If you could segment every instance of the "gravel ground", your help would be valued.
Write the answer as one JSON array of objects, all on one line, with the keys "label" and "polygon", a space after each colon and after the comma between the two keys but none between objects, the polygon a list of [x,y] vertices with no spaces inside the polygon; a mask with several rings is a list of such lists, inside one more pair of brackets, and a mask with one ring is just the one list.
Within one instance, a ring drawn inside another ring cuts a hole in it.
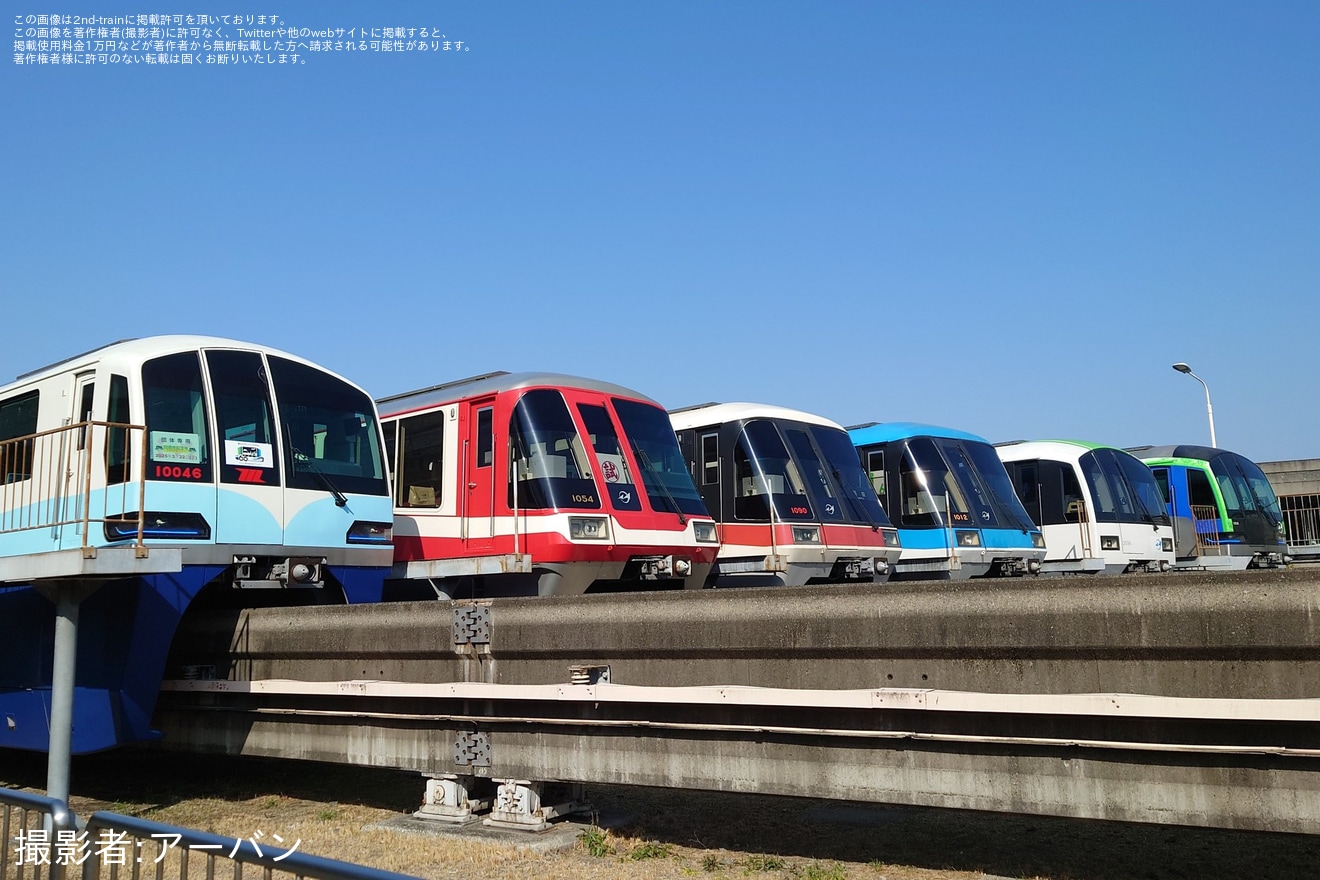
[{"label": "gravel ground", "polygon": [[[101,808],[237,837],[248,837],[258,830],[300,842],[300,851],[433,878],[476,878],[518,871],[543,880],[616,877],[631,880],[758,877],[791,880],[979,880],[990,877],[1096,880],[1187,878],[1268,880],[1320,876],[1320,838],[1031,817],[918,808],[857,805],[775,797],[681,792],[607,786],[588,788],[589,799],[610,828],[594,828],[585,822],[563,836],[572,840],[565,851],[540,852],[486,839],[404,833],[380,826],[410,813],[419,804],[424,783],[416,774],[264,759],[206,758],[138,748],[79,758],[74,761],[72,806],[81,816]],[[0,753],[0,785],[39,791],[44,785],[44,756]]]}]

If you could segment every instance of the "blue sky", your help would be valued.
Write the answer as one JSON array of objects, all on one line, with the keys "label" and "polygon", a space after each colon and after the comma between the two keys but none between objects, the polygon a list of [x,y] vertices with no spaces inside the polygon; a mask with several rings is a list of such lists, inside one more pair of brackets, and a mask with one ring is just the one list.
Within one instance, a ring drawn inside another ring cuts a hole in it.
[{"label": "blue sky", "polygon": [[1211,385],[1220,444],[1260,460],[1320,457],[1313,343],[1320,246],[1320,5],[1312,2],[712,2],[286,3],[9,3],[6,24],[25,14],[274,14],[299,27],[428,27],[469,48],[445,53],[304,53],[301,65],[50,66],[14,64],[12,48],[0,74],[0,152],[7,175],[0,215],[0,289],[9,340],[0,350],[2,378],[121,337],[196,331],[272,344],[332,367],[379,396],[496,369],[548,369],[616,381],[673,406],[745,399],[811,410],[846,424],[875,420],[929,420],[1001,439],[1067,436],[1122,445],[1208,441],[1202,387],[1169,367],[1185,360]]}]

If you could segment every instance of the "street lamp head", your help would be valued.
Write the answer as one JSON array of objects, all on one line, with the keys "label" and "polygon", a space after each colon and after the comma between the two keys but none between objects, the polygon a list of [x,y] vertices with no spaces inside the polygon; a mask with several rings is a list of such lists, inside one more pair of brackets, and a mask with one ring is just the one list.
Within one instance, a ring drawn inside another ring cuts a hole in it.
[{"label": "street lamp head", "polygon": [[1181,373],[1190,374],[1192,371],[1189,365],[1185,363],[1180,362],[1172,365],[1173,369]]}]

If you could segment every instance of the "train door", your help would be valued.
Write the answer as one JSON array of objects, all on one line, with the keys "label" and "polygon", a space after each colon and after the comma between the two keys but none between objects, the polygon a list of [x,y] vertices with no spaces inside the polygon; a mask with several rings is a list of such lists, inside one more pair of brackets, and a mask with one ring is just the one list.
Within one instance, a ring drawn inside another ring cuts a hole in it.
[{"label": "train door", "polygon": [[465,493],[463,517],[463,536],[466,550],[474,555],[492,552],[494,545],[495,491],[502,480],[497,479],[496,452],[497,439],[494,422],[494,396],[472,402],[468,408],[469,416],[464,444]]},{"label": "train door", "polygon": [[[275,432],[276,421],[264,359],[259,352],[209,349],[205,355],[216,416],[219,487],[214,534],[217,543],[243,545],[279,545],[284,543],[285,489],[281,473],[281,446]],[[318,438],[314,426],[309,426],[304,437],[288,437],[284,445],[291,456],[317,457],[318,444],[325,442],[324,431]]]},{"label": "train door", "polygon": [[[67,461],[60,518],[64,525],[56,527],[56,537],[62,550],[80,546],[83,542],[83,518],[87,509],[90,488],[89,468],[97,459],[92,449],[97,434],[89,427],[83,425],[60,438],[62,457]],[[95,372],[78,373],[74,378],[73,401],[68,424],[77,425],[92,421],[95,390]]]}]

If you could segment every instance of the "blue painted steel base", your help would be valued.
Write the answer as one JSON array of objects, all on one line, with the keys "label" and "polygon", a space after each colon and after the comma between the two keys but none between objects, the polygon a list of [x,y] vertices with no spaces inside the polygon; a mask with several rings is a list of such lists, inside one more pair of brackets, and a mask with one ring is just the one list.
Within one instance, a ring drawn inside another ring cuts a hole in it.
[{"label": "blue painted steel base", "polygon": [[[83,754],[160,737],[150,724],[174,633],[185,611],[204,586],[221,574],[226,566],[186,566],[182,572],[123,579],[102,586],[83,601],[80,613],[72,753]],[[5,643],[0,651],[0,747],[44,751],[48,748],[54,638],[55,605],[31,587],[0,587],[0,632]],[[330,570],[341,583],[348,603],[380,602],[388,568],[334,568]]]}]

